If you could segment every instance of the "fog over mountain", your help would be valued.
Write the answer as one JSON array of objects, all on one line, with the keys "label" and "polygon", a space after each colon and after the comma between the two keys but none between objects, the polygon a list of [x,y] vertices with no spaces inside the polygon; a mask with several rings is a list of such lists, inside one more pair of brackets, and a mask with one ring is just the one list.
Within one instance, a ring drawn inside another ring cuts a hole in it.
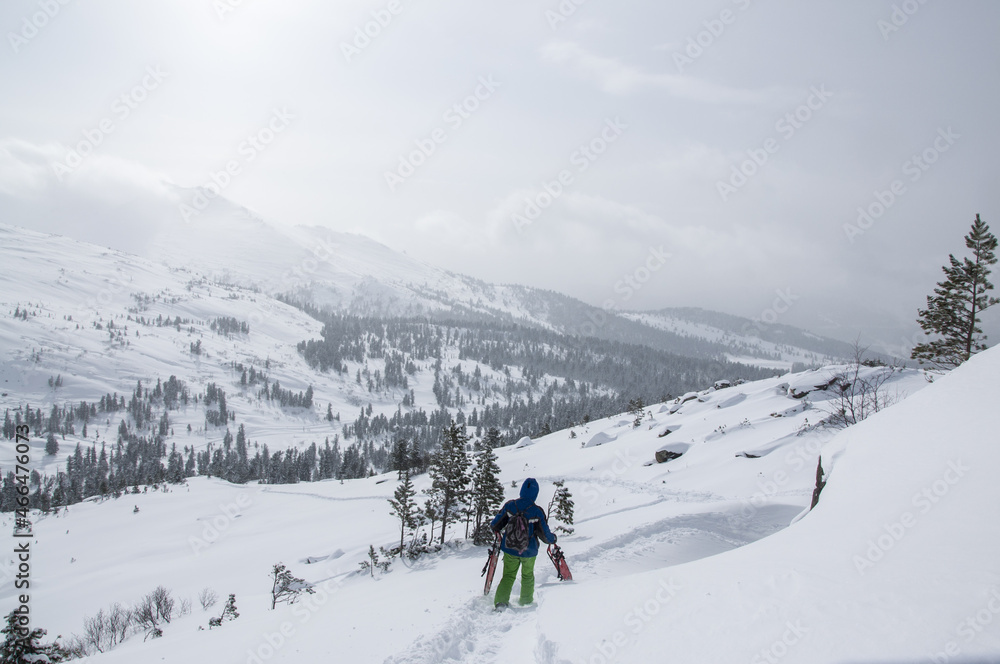
[{"label": "fog over mountain", "polygon": [[[954,6],[920,2],[720,3],[506,3],[501,6],[378,5],[354,0],[336,3],[181,2],[149,6],[117,0],[85,5],[11,0],[0,9],[8,49],[0,59],[0,75],[14,93],[0,109],[0,220],[139,252],[161,229],[198,221],[180,207],[193,205],[196,187],[214,187],[271,223],[358,232],[432,265],[493,283],[518,284],[561,292],[600,308],[609,300],[626,310],[696,307],[759,319],[783,292],[795,298],[777,321],[850,342],[856,337],[902,356],[919,336],[914,317],[977,212],[996,225],[995,155],[1000,151],[993,113],[997,92],[988,75],[1000,62],[992,29],[1000,18],[995,2],[971,0]],[[670,258],[647,275],[642,271],[653,250]],[[995,312],[984,322],[994,338],[1000,331]],[[615,289],[630,276],[643,288]]]}]

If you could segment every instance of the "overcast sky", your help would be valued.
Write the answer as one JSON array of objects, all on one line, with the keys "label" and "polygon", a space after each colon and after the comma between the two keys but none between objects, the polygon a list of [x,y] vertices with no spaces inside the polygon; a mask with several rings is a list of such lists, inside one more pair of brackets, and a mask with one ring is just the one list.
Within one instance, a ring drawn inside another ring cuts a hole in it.
[{"label": "overcast sky", "polygon": [[[949,252],[959,253],[976,212],[1000,231],[1000,188],[997,181],[1000,2],[931,0],[650,2],[635,0],[508,0],[504,2],[247,0],[5,0],[0,7],[0,220],[140,251],[147,230],[167,223],[185,227],[175,190],[220,181],[224,196],[279,224],[314,224],[363,233],[430,263],[492,281],[520,283],[558,290],[598,305],[612,300],[618,308],[698,306],[751,317],[766,315],[781,292],[790,303],[776,318],[826,334],[900,346]],[[628,275],[641,289],[615,288]],[[873,215],[859,222],[859,206]]]}]

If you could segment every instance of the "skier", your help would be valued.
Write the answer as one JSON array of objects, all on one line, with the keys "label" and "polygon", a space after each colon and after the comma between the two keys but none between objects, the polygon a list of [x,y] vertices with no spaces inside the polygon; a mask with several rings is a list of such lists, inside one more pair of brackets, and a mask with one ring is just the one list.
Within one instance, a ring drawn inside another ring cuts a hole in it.
[{"label": "skier", "polygon": [[[544,511],[534,502],[539,492],[539,483],[533,478],[527,478],[520,489],[520,498],[507,502],[493,520],[490,526],[496,534],[502,534],[501,547],[503,554],[503,571],[502,578],[497,588],[494,603],[497,610],[508,607],[512,589],[519,567],[521,568],[520,604],[524,606],[533,603],[534,581],[534,565],[538,550],[538,537],[550,544],[555,544],[557,537],[549,529]],[[509,530],[508,525],[515,526],[519,522],[526,522],[527,534],[526,540],[520,543],[524,548],[509,546],[519,539],[517,532]],[[516,541],[508,543],[508,536]]]}]

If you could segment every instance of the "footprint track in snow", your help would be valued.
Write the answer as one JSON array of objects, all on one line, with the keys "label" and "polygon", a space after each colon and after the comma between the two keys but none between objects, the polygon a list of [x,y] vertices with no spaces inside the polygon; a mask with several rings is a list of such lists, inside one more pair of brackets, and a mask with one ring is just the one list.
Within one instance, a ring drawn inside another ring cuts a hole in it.
[{"label": "footprint track in snow", "polygon": [[465,662],[478,664],[494,661],[509,632],[527,630],[534,623],[531,609],[514,609],[502,612],[494,612],[490,598],[486,596],[473,598],[454,611],[449,617],[445,628],[431,635],[420,637],[402,653],[391,656],[385,660],[383,664],[436,664],[442,662]]}]

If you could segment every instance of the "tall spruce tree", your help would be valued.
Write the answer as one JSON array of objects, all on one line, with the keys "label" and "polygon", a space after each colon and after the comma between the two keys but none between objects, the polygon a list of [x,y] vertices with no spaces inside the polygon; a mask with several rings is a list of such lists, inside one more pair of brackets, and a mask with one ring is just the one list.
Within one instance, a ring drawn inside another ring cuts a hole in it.
[{"label": "tall spruce tree", "polygon": [[483,451],[478,455],[472,474],[472,506],[475,515],[474,544],[489,544],[493,539],[484,527],[484,518],[490,518],[503,502],[504,496],[504,488],[498,477],[500,470],[493,448],[494,442],[499,440],[499,433],[495,428],[491,428],[483,442]]},{"label": "tall spruce tree", "polygon": [[426,500],[422,509],[421,516],[424,522],[429,523],[429,527],[431,535],[430,539],[433,543],[434,531],[435,525],[439,519],[440,509],[436,498],[433,496]]},{"label": "tall spruce tree", "polygon": [[927,309],[919,310],[918,323],[928,336],[936,335],[940,338],[914,346],[911,358],[943,368],[954,368],[969,359],[973,354],[986,349],[986,337],[979,326],[981,312],[998,303],[1000,299],[987,295],[993,286],[988,279],[990,272],[989,267],[997,262],[995,251],[998,245],[997,239],[977,214],[970,233],[965,236],[966,245],[972,252],[972,256],[959,261],[954,255],[949,255],[950,266],[942,267],[947,279],[937,283],[933,296],[927,296]]},{"label": "tall spruce tree", "polygon": [[46,454],[52,456],[58,453],[59,447],[58,441],[54,433],[50,431],[47,435],[45,449]]},{"label": "tall spruce tree", "polygon": [[400,520],[401,536],[399,554],[403,555],[405,537],[407,530],[412,530],[418,527],[419,522],[417,514],[419,510],[415,500],[415,490],[411,481],[409,469],[405,469],[402,483],[398,486],[394,493],[394,498],[389,499],[391,514]]},{"label": "tall spruce tree", "polygon": [[429,492],[438,509],[441,523],[441,544],[445,542],[447,525],[456,521],[461,517],[462,509],[468,497],[469,473],[469,461],[466,449],[468,437],[463,428],[458,426],[453,419],[448,428],[444,430],[444,437],[440,448],[435,454],[429,471],[432,481],[431,488]]},{"label": "tall spruce tree", "polygon": [[408,441],[404,438],[400,438],[394,443],[390,457],[391,469],[397,470],[397,479],[402,479],[405,472],[409,470],[410,464],[410,451]]}]

